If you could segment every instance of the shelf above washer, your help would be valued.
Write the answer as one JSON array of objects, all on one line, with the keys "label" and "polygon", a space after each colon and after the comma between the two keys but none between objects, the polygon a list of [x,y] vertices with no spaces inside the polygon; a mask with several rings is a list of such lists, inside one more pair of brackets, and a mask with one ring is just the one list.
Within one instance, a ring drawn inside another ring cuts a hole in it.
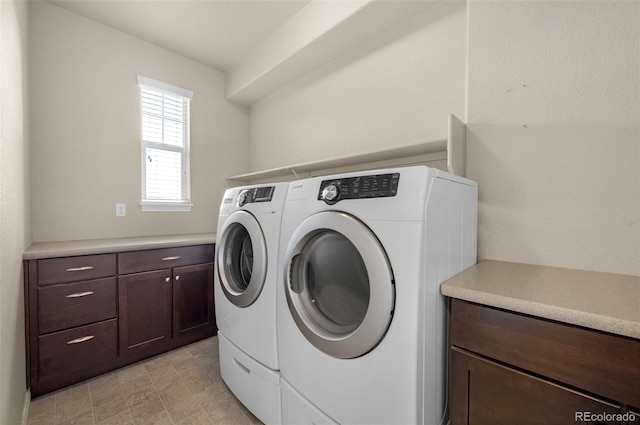
[{"label": "shelf above washer", "polygon": [[397,165],[411,165],[426,160],[442,160],[446,159],[448,172],[461,176],[465,176],[466,150],[466,125],[454,115],[449,114],[448,137],[385,149],[365,152],[358,154],[297,164],[228,177],[226,181],[250,183],[280,178],[285,180],[322,175],[343,167],[364,166],[365,170],[370,163],[374,168],[378,164],[385,161],[392,161]]}]

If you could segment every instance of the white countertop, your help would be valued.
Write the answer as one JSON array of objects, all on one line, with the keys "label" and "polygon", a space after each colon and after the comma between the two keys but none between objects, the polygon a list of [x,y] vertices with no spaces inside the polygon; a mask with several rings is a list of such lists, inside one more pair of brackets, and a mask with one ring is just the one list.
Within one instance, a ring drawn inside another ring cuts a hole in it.
[{"label": "white countertop", "polygon": [[32,244],[23,255],[24,260],[96,254],[173,247],[216,243],[216,233],[200,233],[198,234],[172,235],[162,236],[136,237],[69,241],[51,242],[41,242]]},{"label": "white countertop", "polygon": [[640,339],[640,276],[634,276],[514,263],[487,260],[481,262],[443,283],[440,288],[443,295],[494,307],[594,329],[633,338]]}]

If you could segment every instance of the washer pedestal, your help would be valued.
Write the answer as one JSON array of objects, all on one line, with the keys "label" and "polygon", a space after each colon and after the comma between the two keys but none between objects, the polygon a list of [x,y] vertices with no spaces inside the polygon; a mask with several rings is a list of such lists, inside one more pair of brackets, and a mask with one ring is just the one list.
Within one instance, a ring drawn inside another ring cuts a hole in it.
[{"label": "washer pedestal", "polygon": [[222,378],[230,389],[245,406],[252,413],[265,424],[281,424],[281,407],[280,384],[281,376],[279,372],[270,369],[250,357],[235,346],[220,332],[218,333],[219,343],[220,369]]},{"label": "washer pedestal", "polygon": [[283,377],[281,380],[282,398],[282,425],[289,425],[312,424],[321,425],[339,425],[322,412],[291,386]]}]

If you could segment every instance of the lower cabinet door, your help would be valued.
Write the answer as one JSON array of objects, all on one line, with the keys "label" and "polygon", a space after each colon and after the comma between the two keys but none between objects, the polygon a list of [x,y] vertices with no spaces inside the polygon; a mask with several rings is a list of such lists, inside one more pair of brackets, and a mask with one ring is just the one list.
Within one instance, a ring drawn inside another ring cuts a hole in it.
[{"label": "lower cabinet door", "polygon": [[118,277],[119,299],[120,341],[120,354],[125,358],[131,358],[148,356],[166,349],[171,341],[171,269],[122,276]]},{"label": "lower cabinet door", "polygon": [[[619,407],[559,385],[485,359],[453,347],[451,353],[451,409],[450,416],[452,425],[469,424],[505,425],[520,424],[573,424],[587,422],[605,424],[620,424],[616,419],[620,411]],[[584,421],[587,416],[596,421]]]},{"label": "lower cabinet door", "polygon": [[173,338],[178,338],[185,335],[208,330],[215,330],[215,322],[213,292],[213,263],[195,265],[173,268]]}]

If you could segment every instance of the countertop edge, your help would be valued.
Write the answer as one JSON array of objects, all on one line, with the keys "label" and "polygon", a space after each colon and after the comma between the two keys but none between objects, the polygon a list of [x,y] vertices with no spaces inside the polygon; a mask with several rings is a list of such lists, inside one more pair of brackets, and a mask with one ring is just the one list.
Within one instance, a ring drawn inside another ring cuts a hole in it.
[{"label": "countertop edge", "polygon": [[52,242],[35,242],[23,254],[23,260],[34,260],[48,258],[121,252],[184,246],[216,243],[216,233],[200,233],[194,234],[118,238]]},{"label": "countertop edge", "polygon": [[627,320],[559,307],[485,292],[456,287],[445,282],[441,286],[441,293],[446,296],[515,312],[575,325],[632,338],[640,339],[640,323]]}]

